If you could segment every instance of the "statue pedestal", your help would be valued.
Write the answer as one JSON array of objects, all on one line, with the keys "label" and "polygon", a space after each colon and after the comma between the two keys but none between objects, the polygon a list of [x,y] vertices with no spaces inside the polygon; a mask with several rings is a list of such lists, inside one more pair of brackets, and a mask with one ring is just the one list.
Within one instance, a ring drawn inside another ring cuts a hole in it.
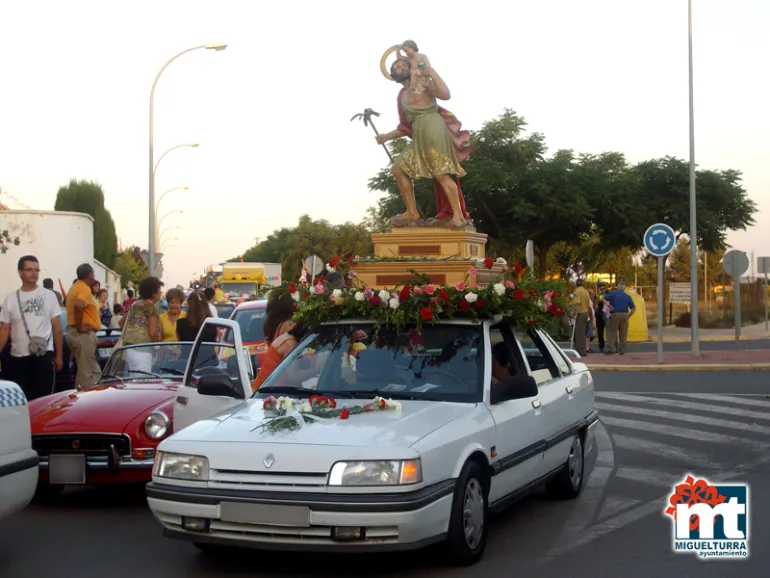
[{"label": "statue pedestal", "polygon": [[[466,280],[469,268],[476,266],[476,259],[484,259],[487,235],[473,231],[432,227],[401,227],[372,235],[375,260],[358,262],[355,270],[361,282],[374,289],[391,288],[396,285],[415,279],[410,269],[429,276],[436,285],[452,285]],[[490,270],[485,270],[479,266],[479,274],[469,279],[469,283],[485,283],[487,277],[499,274],[501,267],[497,266]]]}]

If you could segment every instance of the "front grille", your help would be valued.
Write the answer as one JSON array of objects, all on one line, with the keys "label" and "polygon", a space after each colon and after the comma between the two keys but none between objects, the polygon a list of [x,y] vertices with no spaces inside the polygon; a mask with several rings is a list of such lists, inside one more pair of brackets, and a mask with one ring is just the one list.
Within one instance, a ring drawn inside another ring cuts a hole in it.
[{"label": "front grille", "polygon": [[264,472],[229,470],[210,470],[209,487],[234,488],[245,488],[254,489],[259,486],[268,487],[280,487],[287,490],[298,489],[325,488],[327,480],[328,473],[288,472]]},{"label": "front grille", "polygon": [[32,448],[42,457],[46,457],[52,454],[83,454],[89,457],[108,457],[111,452],[110,446],[114,446],[120,456],[130,457],[131,451],[131,444],[128,436],[120,434],[65,434],[61,435],[32,435]]}]

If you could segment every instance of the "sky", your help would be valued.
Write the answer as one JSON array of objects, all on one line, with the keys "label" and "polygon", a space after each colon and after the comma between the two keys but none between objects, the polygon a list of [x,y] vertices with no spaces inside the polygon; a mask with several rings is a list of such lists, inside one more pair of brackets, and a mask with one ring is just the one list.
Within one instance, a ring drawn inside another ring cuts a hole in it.
[{"label": "sky", "polygon": [[[155,93],[155,159],[174,145],[198,141],[200,147],[175,149],[158,165],[156,194],[184,185],[190,189],[170,192],[159,206],[159,217],[172,210],[161,225],[166,285],[184,284],[211,265],[235,257],[277,228],[294,225],[303,213],[335,223],[361,220],[380,195],[369,191],[366,181],[389,162],[370,129],[349,118],[367,107],[380,112],[376,127],[386,133],[397,125],[396,85],[382,77],[378,63],[386,48],[414,38],[453,92],[447,106],[471,131],[509,107],[526,118],[530,130],[545,134],[551,152],[564,147],[587,153],[622,151],[631,162],[670,155],[689,159],[687,0],[568,0],[381,3],[371,2],[126,1],[6,1],[0,2],[0,41],[5,45],[0,61],[0,190],[0,201],[13,207],[52,210],[58,188],[73,178],[100,182],[123,246],[148,244],[148,137],[150,88],[165,61],[187,48],[214,42],[228,43],[226,51],[196,50],[176,59],[162,74]],[[695,158],[699,168],[741,170],[747,192],[759,204],[755,228],[728,236],[730,244],[756,257],[770,255],[770,132],[768,58],[770,51],[770,3],[766,0],[694,0]]]}]

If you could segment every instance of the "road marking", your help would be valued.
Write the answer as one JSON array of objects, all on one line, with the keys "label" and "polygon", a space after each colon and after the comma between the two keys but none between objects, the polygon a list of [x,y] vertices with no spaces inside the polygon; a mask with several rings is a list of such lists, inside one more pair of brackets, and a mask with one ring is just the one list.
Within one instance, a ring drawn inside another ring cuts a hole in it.
[{"label": "road marking", "polygon": [[[539,559],[538,565],[550,562],[569,551],[587,544],[607,534],[620,529],[653,513],[661,515],[673,489],[672,487],[666,494],[657,499],[636,507],[631,510],[582,530],[581,534],[565,545],[559,545],[553,548],[545,555]],[[722,482],[743,476],[747,472],[755,469],[770,461],[770,455],[766,455],[760,459],[738,465],[731,471],[707,477],[710,482]]]},{"label": "road marking", "polygon": [[632,402],[666,406],[669,407],[673,405],[677,408],[716,413],[723,415],[732,415],[755,419],[770,420],[770,412],[758,412],[745,409],[723,406],[717,406],[706,404],[680,401],[674,400],[617,393],[606,393],[602,394],[595,394],[599,397],[619,401],[628,401]]},{"label": "road marking", "polygon": [[761,442],[741,437],[673,426],[662,424],[633,420],[603,415],[599,419],[608,426],[641,431],[668,436],[683,438],[693,441],[749,447],[756,450],[763,451],[770,449],[770,443]]},{"label": "road marking", "polygon": [[621,466],[615,471],[615,476],[622,479],[637,482],[668,488],[671,488],[673,485],[681,480],[681,474],[675,474],[654,469],[649,469]]},{"label": "road marking", "polygon": [[607,496],[602,507],[599,515],[599,519],[608,518],[621,512],[629,509],[639,504],[642,501],[618,496]]},{"label": "road marking", "polygon": [[[738,430],[759,434],[770,435],[770,427],[748,424],[748,423],[712,418],[704,416],[627,406],[597,402],[594,407],[600,411],[624,413],[635,415],[641,415],[647,417],[658,417],[671,420],[677,422],[685,422]],[[650,423],[649,431],[654,431],[656,423]]]},{"label": "road marking", "polygon": [[733,392],[719,393],[711,393],[707,394],[699,393],[686,393],[667,391],[622,391],[598,389],[594,391],[597,395],[603,393],[621,393],[628,394],[651,395],[674,395],[687,398],[694,398],[698,399],[709,396],[716,395],[724,397],[735,396],[736,399],[746,397],[767,397],[769,394],[759,393],[737,393]]},{"label": "road marking", "polygon": [[[764,407],[770,409],[770,400],[757,400],[755,399],[738,397],[730,395],[714,394],[699,394],[694,397],[702,399],[706,399],[720,402],[759,407]],[[683,396],[686,394],[678,394],[674,393],[669,395]],[[755,394],[765,397],[767,394]]]},{"label": "road marking", "polygon": [[596,429],[596,439],[598,451],[597,463],[587,481],[569,519],[563,524],[561,532],[554,542],[551,549],[565,547],[581,536],[584,529],[592,523],[605,498],[605,490],[615,466],[614,450],[611,439],[604,425],[599,423]]},{"label": "road marking", "polygon": [[660,458],[672,460],[691,469],[707,469],[722,470],[725,468],[720,464],[713,461],[704,453],[691,450],[686,450],[679,447],[639,438],[613,434],[612,439],[616,449],[621,448],[626,450],[648,454],[652,454]]}]

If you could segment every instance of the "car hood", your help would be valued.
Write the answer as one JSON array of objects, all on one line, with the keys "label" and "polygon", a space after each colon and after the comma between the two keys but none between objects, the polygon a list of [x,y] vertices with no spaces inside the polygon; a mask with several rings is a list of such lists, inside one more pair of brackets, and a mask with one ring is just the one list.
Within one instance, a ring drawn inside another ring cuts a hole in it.
[{"label": "car hood", "polygon": [[[272,415],[262,409],[263,399],[250,399],[230,409],[195,423],[173,435],[175,441],[231,442],[238,443],[246,442],[338,446],[357,446],[408,447],[430,433],[456,419],[473,411],[477,404],[427,401],[400,401],[402,409],[397,411],[386,410],[353,415],[346,419],[318,419],[293,431],[283,430],[275,433],[261,428],[262,423]],[[362,401],[337,399],[338,407],[364,405]]]},{"label": "car hood", "polygon": [[96,386],[82,391],[73,390],[50,396],[31,407],[32,434],[41,434],[73,432],[83,433],[100,432],[122,432],[124,427],[134,418],[144,411],[148,411],[174,397],[180,380],[147,380]]}]

